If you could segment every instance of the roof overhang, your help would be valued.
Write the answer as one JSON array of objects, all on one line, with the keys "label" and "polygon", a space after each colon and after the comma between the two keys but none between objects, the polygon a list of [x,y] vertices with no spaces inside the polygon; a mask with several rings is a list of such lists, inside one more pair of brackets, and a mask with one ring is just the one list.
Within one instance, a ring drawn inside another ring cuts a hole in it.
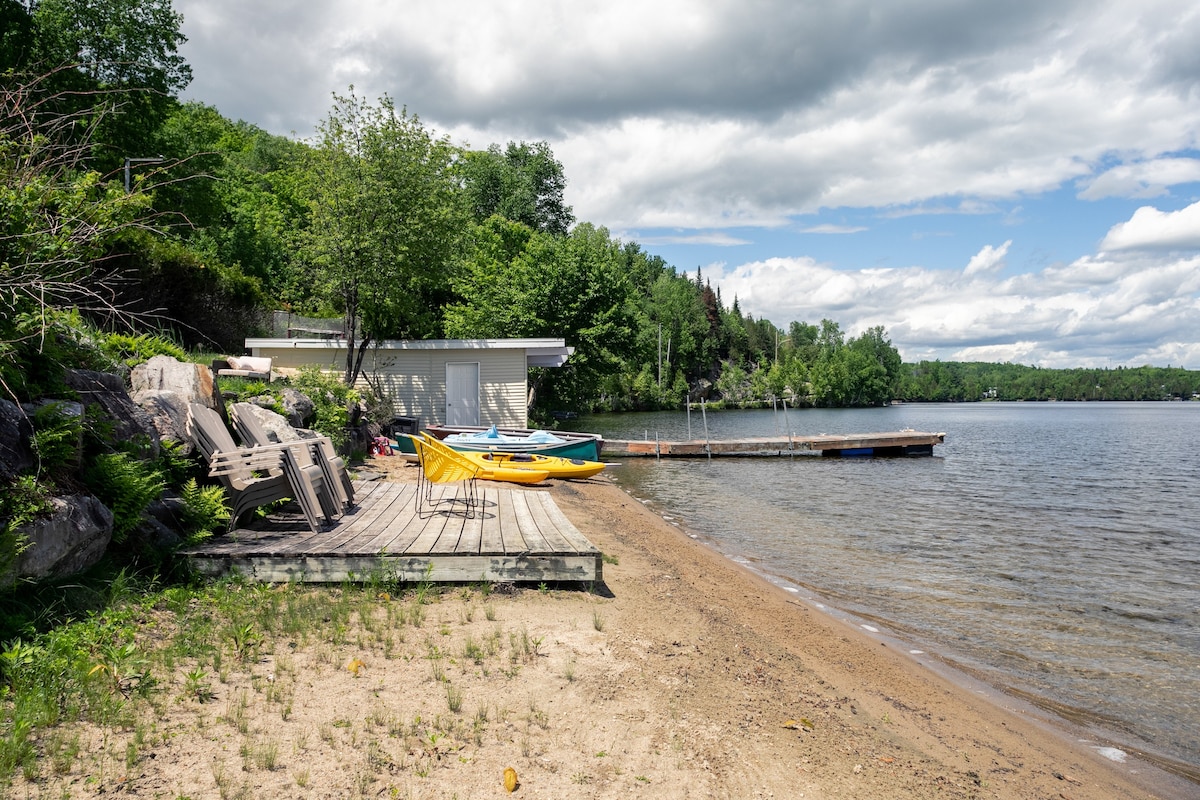
[{"label": "roof overhang", "polygon": [[[545,338],[509,339],[445,339],[423,340],[387,340],[373,343],[368,347],[386,351],[406,350],[425,351],[524,350],[528,367],[562,367],[575,349],[565,345],[565,339]],[[248,349],[336,350],[345,349],[346,340],[336,338],[251,338],[244,341]]]}]

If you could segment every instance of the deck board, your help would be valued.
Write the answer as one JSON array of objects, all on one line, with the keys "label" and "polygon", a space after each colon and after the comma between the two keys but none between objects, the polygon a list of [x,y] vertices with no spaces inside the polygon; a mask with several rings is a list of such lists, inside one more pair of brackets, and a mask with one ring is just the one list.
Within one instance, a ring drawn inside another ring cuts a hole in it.
[{"label": "deck board", "polygon": [[[414,484],[377,481],[354,483],[358,506],[327,529],[313,534],[296,506],[288,507],[223,536],[181,552],[200,573],[218,575],[235,569],[260,580],[327,582],[359,578],[379,569],[400,580],[469,581],[602,581],[600,553],[561,512],[546,491],[481,483],[482,508],[472,519],[461,514],[461,507],[422,519],[416,514]],[[434,486],[435,497],[453,497],[454,487]]]}]

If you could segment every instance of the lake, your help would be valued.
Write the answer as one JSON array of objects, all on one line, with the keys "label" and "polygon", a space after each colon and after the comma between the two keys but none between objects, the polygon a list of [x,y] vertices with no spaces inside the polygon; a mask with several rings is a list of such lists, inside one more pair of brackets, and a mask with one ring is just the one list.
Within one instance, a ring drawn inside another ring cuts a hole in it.
[{"label": "lake", "polygon": [[[692,437],[713,439],[776,435],[914,430],[946,432],[931,458],[861,458],[627,459],[609,471],[624,488],[724,553],[889,633],[999,685],[1049,701],[1123,745],[1200,768],[1200,415],[1200,402],[1184,403],[996,403],[905,405],[859,410],[728,411],[690,414]],[[687,439],[688,415],[680,411],[588,416],[570,426],[616,438]]]}]

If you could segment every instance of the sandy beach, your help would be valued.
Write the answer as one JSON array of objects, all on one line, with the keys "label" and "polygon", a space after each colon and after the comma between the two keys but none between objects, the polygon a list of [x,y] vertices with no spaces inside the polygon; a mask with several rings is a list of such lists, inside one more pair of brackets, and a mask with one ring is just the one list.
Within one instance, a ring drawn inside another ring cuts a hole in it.
[{"label": "sandy beach", "polygon": [[[548,488],[566,515],[605,553],[604,584],[596,587],[454,587],[418,600],[370,594],[343,617],[327,611],[310,637],[272,635],[243,663],[229,657],[209,696],[199,696],[186,678],[196,664],[179,663],[134,760],[120,735],[92,730],[89,748],[112,753],[103,774],[81,770],[14,786],[14,796],[95,797],[117,793],[151,797],[458,798],[506,796],[505,769],[516,772],[515,796],[535,798],[1045,798],[1083,800],[1194,797],[1195,785],[1168,782],[1133,760],[1118,764],[1100,755],[1094,742],[1077,742],[1018,707],[946,679],[902,651],[801,600],[696,541],[603,477],[581,482],[553,481]],[[278,586],[284,608],[315,589]],[[416,469],[382,458],[397,481],[415,479]],[[176,623],[159,616],[163,631]]]}]

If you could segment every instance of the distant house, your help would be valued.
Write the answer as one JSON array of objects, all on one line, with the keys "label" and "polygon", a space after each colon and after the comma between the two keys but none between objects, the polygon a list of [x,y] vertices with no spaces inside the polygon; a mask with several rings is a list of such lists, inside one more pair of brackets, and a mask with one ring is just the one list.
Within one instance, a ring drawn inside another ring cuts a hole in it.
[{"label": "distant house", "polygon": [[[368,381],[392,399],[395,415],[420,418],[422,424],[491,425],[523,428],[527,422],[528,374],[529,367],[561,367],[573,352],[563,339],[514,339],[384,341],[370,348],[364,358],[359,384],[365,388]],[[344,339],[246,339],[246,346],[254,356],[271,357],[273,370],[286,375],[310,364],[331,372],[344,372],[347,354]]]}]

